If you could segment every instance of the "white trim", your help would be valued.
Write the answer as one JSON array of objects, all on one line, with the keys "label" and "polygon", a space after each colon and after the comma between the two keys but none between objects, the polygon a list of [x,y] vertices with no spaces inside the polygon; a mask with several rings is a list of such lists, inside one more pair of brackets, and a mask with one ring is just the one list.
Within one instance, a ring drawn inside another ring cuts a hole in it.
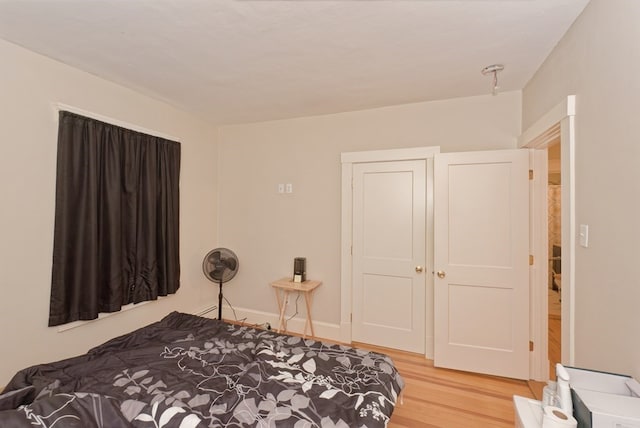
[{"label": "white trim", "polygon": [[[341,304],[339,332],[340,341],[351,344],[352,278],[352,258],[351,254],[352,242],[352,197],[353,163],[360,163],[411,160],[427,160],[427,195],[426,218],[427,248],[426,259],[430,269],[433,265],[433,188],[434,184],[433,175],[433,158],[440,153],[440,146],[356,152],[346,152],[341,154],[342,172],[341,229]],[[433,320],[430,319],[432,329],[428,331],[429,321],[425,325],[426,330],[425,353],[427,358],[433,358]],[[433,276],[428,274],[427,289],[425,295],[427,308],[433,309]]]},{"label": "white trim", "polygon": [[[562,363],[569,365],[574,365],[575,357],[575,244],[576,240],[575,219],[575,148],[576,142],[575,131],[576,95],[570,95],[564,100],[544,115],[520,136],[518,143],[519,147],[538,149],[546,148],[553,137],[560,136],[561,142],[562,212],[561,228],[562,232],[562,330]],[[539,302],[532,307],[537,309],[531,315],[531,323],[538,326],[548,314],[540,312],[548,303]],[[538,361],[544,360],[547,356],[541,354],[543,347],[537,347],[534,352]],[[539,251],[533,256],[540,260],[545,260],[546,247],[543,252]],[[539,372],[530,374],[533,379],[538,379],[543,375]],[[533,283],[532,287],[541,287],[543,283]],[[548,332],[544,331],[544,341],[548,340]],[[537,210],[533,214],[537,216],[544,214]],[[544,288],[547,288],[546,278],[544,278]],[[548,299],[545,293],[544,299]]]},{"label": "white trim", "polygon": [[[155,301],[144,301],[139,303],[133,303],[122,306],[120,310],[115,312],[105,313],[99,313],[97,318],[90,320],[80,320],[71,322],[58,326],[57,332],[60,333],[98,321],[130,310],[135,309]],[[165,297],[167,296],[159,296],[158,298]]]},{"label": "white trim", "polygon": [[[576,232],[575,181],[575,116],[567,116],[561,122],[562,133],[561,138],[561,162],[562,192],[561,199],[562,209],[561,213],[562,243],[562,257],[561,261],[562,279],[561,299],[563,303],[561,312],[562,334],[562,354],[561,359],[564,364],[574,366],[575,362],[575,250],[577,236]],[[566,279],[565,271],[571,275]]]},{"label": "white trim", "polygon": [[341,161],[343,164],[348,163],[376,162],[385,161],[415,160],[433,158],[434,155],[440,153],[440,146],[431,146],[429,147],[420,147],[401,149],[396,149],[358,152],[345,152],[341,154]]},{"label": "white trim", "polygon": [[426,278],[425,305],[426,310],[425,314],[429,314],[429,309],[431,309],[431,316],[428,316],[425,321],[425,354],[426,358],[433,360],[435,353],[435,324],[433,315],[434,305],[434,276],[432,271],[434,264],[434,196],[435,189],[434,184],[434,156],[426,159],[426,196],[425,203],[426,211],[425,215],[426,225],[426,245],[425,258],[427,262],[425,269]]},{"label": "white trim", "polygon": [[213,312],[217,313],[217,305],[209,305],[211,304],[204,306],[197,310],[192,312],[193,315],[204,317],[206,315]]},{"label": "white trim", "polygon": [[576,99],[575,95],[570,95],[565,99],[545,114],[519,136],[518,141],[518,145],[520,148],[527,147],[533,147],[532,144],[537,148],[538,148],[537,144],[533,144],[548,131],[559,123],[564,118],[570,116],[575,116],[576,104]]},{"label": "white trim", "polygon": [[547,207],[547,185],[548,169],[547,152],[543,150],[530,149],[530,167],[534,172],[534,178],[530,183],[530,223],[529,228],[530,254],[534,255],[536,262],[530,268],[529,284],[545,284],[545,286],[531,286],[529,291],[530,297],[530,339],[535,344],[534,351],[530,352],[530,378],[540,381],[545,381],[549,379],[548,339],[548,317],[542,315],[538,318],[537,314],[548,314],[548,278],[549,273],[548,252],[548,222],[546,212],[542,213],[535,211],[542,207]]},{"label": "white trim", "polygon": [[559,140],[561,137],[561,127],[560,122],[558,122],[547,130],[539,135],[528,143],[526,147],[534,147],[537,149],[543,149],[548,147]]},{"label": "white trim", "polygon": [[352,262],[351,252],[352,246],[352,218],[353,214],[352,205],[352,195],[353,191],[352,182],[353,164],[349,162],[342,162],[342,173],[341,230],[341,303],[340,320],[341,340],[347,343],[351,343],[351,324],[352,298],[351,300]]},{"label": "white trim", "polygon": [[153,130],[149,129],[123,121],[79,108],[61,103],[53,103],[56,115],[56,121],[58,120],[57,113],[60,111],[66,111],[94,119],[100,121],[124,128],[149,135],[177,142],[179,142],[179,138]]},{"label": "white trim", "polygon": [[[252,324],[258,326],[268,322],[271,326],[273,331],[277,331],[279,320],[279,314],[261,311],[245,308],[234,307],[235,312],[227,305],[223,305],[223,309],[222,314],[224,319],[242,321],[247,324]],[[341,329],[339,325],[320,321],[313,320],[314,331],[316,335],[315,339],[327,339],[332,341],[341,342]],[[292,333],[303,334],[306,318],[302,317],[295,317],[287,321],[287,331]],[[217,318],[217,310],[209,314],[208,318]]]}]

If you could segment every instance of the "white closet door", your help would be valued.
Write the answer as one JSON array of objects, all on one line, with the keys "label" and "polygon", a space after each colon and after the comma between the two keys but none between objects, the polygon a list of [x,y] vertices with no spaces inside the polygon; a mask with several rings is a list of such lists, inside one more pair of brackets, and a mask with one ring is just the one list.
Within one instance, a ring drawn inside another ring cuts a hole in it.
[{"label": "white closet door", "polygon": [[420,353],[425,353],[425,299],[426,273],[424,269],[426,261],[425,209],[426,187],[426,160],[412,160],[393,162],[378,162],[353,164],[353,273],[352,340]]},{"label": "white closet door", "polygon": [[434,170],[434,268],[434,304],[435,342],[434,361],[436,366],[524,379],[529,379],[529,343],[528,214],[529,195],[528,180],[528,153],[524,150],[501,150],[497,151],[440,154],[435,157]]}]

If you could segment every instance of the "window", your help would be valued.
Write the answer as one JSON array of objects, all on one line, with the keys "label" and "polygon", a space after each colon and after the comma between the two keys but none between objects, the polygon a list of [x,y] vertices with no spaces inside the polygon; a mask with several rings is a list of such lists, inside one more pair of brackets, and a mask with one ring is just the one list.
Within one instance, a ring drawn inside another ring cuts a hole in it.
[{"label": "window", "polygon": [[49,327],[79,320],[97,319],[99,313],[119,311],[123,305],[156,299],[176,292],[180,285],[179,236],[179,197],[180,143],[134,131],[62,110],[59,117],[54,242]]}]

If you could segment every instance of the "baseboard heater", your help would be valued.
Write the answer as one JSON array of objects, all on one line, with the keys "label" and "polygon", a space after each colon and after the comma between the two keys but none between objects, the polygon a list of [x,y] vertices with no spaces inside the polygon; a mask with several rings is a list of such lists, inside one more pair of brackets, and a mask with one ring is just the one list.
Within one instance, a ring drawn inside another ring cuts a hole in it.
[{"label": "baseboard heater", "polygon": [[216,305],[205,308],[195,314],[194,312],[194,315],[201,316],[203,316],[217,309],[217,307]]}]

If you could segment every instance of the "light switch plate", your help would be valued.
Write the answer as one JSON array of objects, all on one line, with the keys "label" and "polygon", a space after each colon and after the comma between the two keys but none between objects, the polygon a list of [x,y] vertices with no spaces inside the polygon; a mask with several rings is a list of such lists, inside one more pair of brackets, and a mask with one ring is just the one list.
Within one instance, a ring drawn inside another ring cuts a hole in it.
[{"label": "light switch plate", "polygon": [[588,237],[589,230],[589,226],[582,223],[579,227],[579,243],[581,247],[587,248],[588,246],[588,241],[589,235]]}]

